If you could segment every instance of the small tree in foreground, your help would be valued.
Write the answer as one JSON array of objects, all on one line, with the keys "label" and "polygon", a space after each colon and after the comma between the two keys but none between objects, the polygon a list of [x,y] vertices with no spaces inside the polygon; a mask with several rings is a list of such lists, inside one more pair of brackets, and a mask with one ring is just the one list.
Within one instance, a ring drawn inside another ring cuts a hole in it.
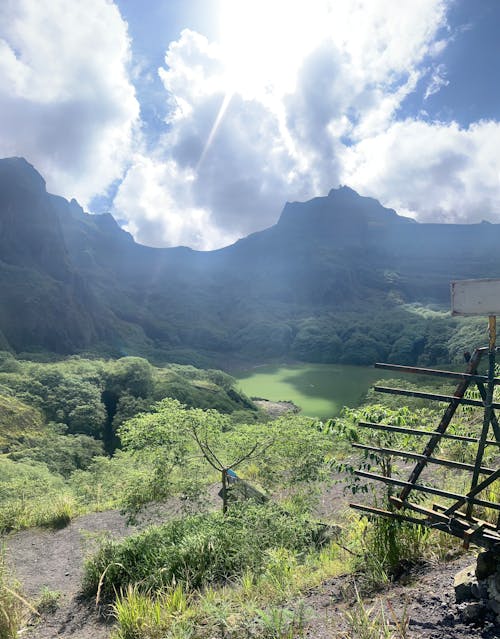
[{"label": "small tree in foreground", "polygon": [[214,451],[209,441],[209,436],[206,427],[204,423],[197,424],[194,420],[191,425],[191,433],[203,457],[221,476],[221,484],[222,512],[226,514],[228,503],[228,491],[229,483],[236,478],[234,470],[244,462],[260,457],[273,443],[272,439],[262,442],[257,441],[252,445],[249,443],[247,448],[240,453],[231,463],[224,464],[219,457]]},{"label": "small tree in foreground", "polygon": [[154,412],[137,416],[125,423],[119,431],[124,449],[138,456],[146,469],[129,489],[124,509],[133,516],[147,503],[161,501],[174,494],[184,496],[187,501],[197,500],[208,479],[207,464],[221,477],[223,510],[228,508],[228,486],[234,469],[252,466],[267,489],[280,485],[295,485],[320,479],[328,469],[325,459],[331,451],[331,439],[320,430],[314,420],[298,416],[283,417],[273,422],[233,425],[229,416],[221,414],[212,409],[206,410],[185,407],[176,400],[166,398],[155,406]]}]

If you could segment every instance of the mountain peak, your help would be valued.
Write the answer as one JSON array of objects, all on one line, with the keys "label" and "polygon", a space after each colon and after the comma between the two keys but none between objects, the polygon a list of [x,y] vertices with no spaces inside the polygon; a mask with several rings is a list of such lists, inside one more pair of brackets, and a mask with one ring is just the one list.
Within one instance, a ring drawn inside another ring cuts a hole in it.
[{"label": "mountain peak", "polygon": [[329,192],[327,198],[333,198],[339,196],[357,198],[362,197],[353,189],[346,185],[341,185],[336,189],[332,188]]},{"label": "mountain peak", "polygon": [[336,189],[331,189],[326,197],[317,197],[305,202],[286,203],[278,222],[279,227],[296,228],[300,233],[315,234],[323,237],[330,233],[344,237],[346,232],[355,238],[360,228],[382,229],[388,225],[413,222],[410,218],[400,216],[392,209],[385,207],[377,200],[371,197],[362,196],[350,187],[343,185]]},{"label": "mountain peak", "polygon": [[39,191],[46,191],[46,184],[44,179],[38,171],[23,157],[10,157],[8,158],[0,159],[0,179],[4,180],[6,184],[13,183],[17,183],[30,190]]}]

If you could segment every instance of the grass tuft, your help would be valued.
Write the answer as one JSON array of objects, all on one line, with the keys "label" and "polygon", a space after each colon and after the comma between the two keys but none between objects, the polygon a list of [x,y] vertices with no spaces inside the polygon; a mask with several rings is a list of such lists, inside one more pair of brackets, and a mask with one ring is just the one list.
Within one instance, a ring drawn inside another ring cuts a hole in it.
[{"label": "grass tuft", "polygon": [[3,551],[0,554],[0,639],[17,639],[22,624],[26,618],[28,610],[36,614],[38,614],[24,598],[20,593],[19,583],[13,577],[5,563],[5,559]]}]

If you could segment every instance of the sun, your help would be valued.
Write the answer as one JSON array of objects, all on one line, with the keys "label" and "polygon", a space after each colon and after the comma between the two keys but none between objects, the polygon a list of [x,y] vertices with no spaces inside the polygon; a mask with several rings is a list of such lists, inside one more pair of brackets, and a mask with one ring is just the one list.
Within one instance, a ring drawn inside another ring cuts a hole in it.
[{"label": "sun", "polygon": [[305,58],[329,33],[331,17],[328,0],[221,0],[219,10],[219,34],[217,39],[218,53],[223,64],[225,93],[196,167],[196,173],[200,170],[229,108],[234,95],[239,94],[243,99],[259,100],[276,111],[278,118],[282,117],[280,106],[283,96],[294,91],[298,72]]},{"label": "sun", "polygon": [[328,30],[330,13],[327,0],[220,0],[219,21],[219,42],[227,73],[227,78],[232,90],[250,98],[259,98],[265,93],[273,92],[281,94],[293,91],[298,70],[307,54],[324,38]]}]

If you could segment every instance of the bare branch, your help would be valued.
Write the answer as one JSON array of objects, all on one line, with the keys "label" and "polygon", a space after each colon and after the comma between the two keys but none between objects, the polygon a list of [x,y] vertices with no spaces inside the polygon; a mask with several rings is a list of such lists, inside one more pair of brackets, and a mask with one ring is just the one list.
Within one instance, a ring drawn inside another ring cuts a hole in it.
[{"label": "bare branch", "polygon": [[[204,447],[204,445],[199,439],[197,431],[195,427],[193,427],[191,432],[204,457],[209,464],[216,470],[219,472],[223,469],[216,465],[207,453]],[[215,456],[214,456],[217,463],[221,464],[220,463]],[[211,453],[210,449],[207,450]]]},{"label": "bare branch", "polygon": [[256,443],[249,452],[245,454],[232,464],[227,467],[230,468],[234,468],[242,463],[247,460],[258,456],[267,450],[274,442],[274,440],[270,440],[266,445],[262,445],[262,449],[259,449],[259,445],[260,444]]},{"label": "bare branch", "polygon": [[211,449],[207,442],[205,442],[205,444],[206,448],[212,457],[219,465],[221,467],[218,469],[222,471],[225,467],[220,461],[213,451]]}]

